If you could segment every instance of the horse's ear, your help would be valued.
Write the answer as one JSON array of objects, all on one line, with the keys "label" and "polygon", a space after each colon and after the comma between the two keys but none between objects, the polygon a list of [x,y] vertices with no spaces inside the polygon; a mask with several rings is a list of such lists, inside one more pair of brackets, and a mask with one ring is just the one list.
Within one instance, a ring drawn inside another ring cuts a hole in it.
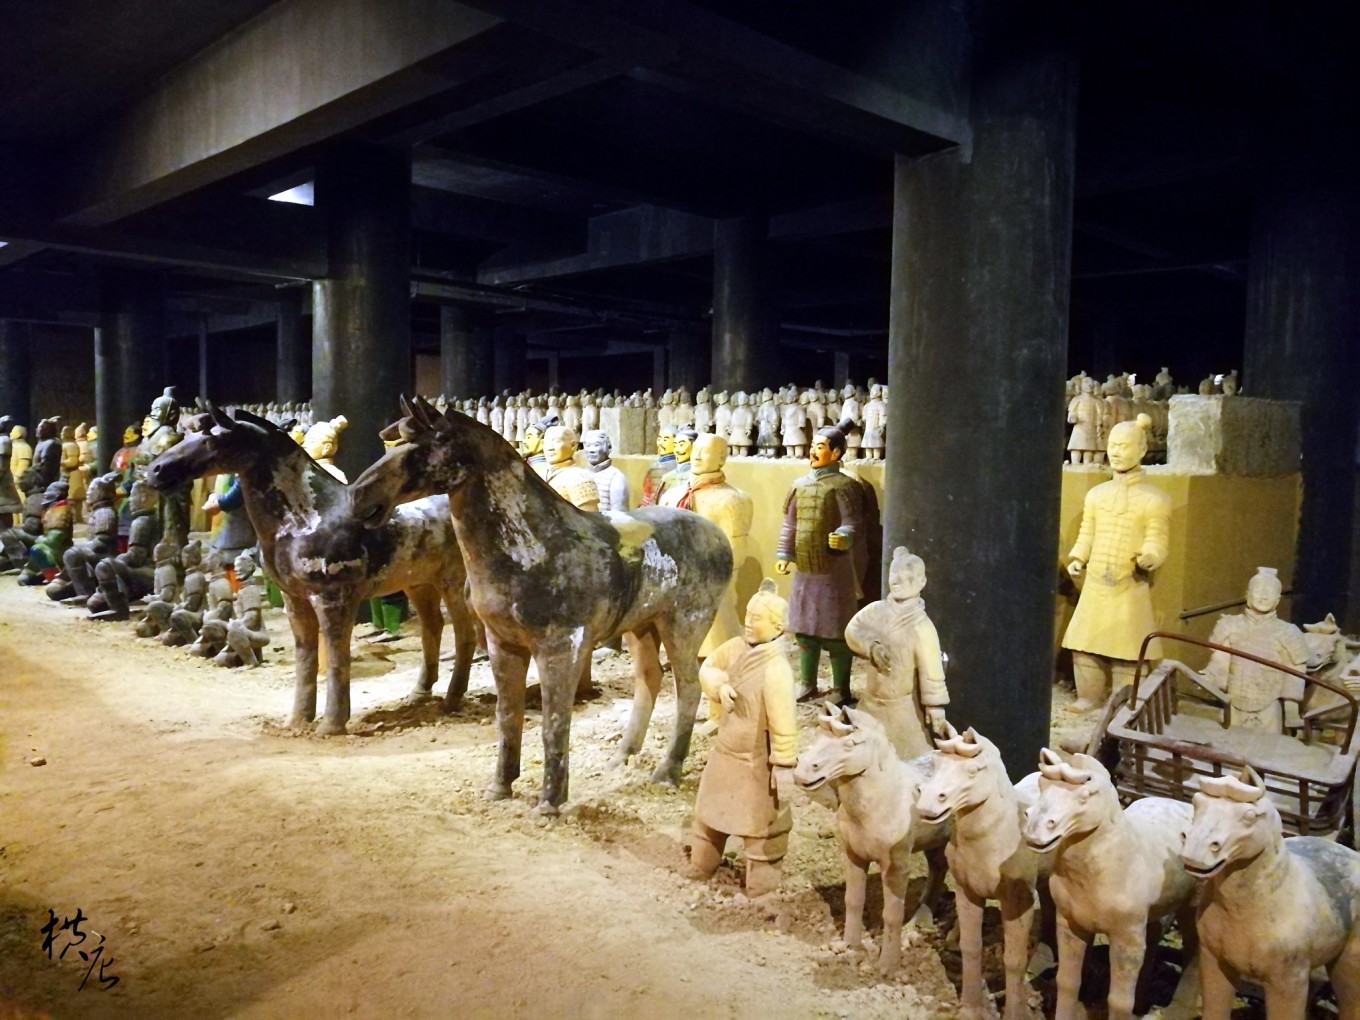
[{"label": "horse's ear", "polygon": [[206,403],[207,409],[215,425],[227,431],[231,431],[236,427],[236,423],[224,412],[209,400]]},{"label": "horse's ear", "polygon": [[390,424],[381,429],[379,433],[380,439],[385,443],[393,443],[405,438],[401,432],[401,420]]},{"label": "horse's ear", "polygon": [[446,410],[442,412],[425,398],[418,395],[416,399],[417,405],[424,414],[426,422],[438,433],[447,435],[452,429],[453,422],[449,415],[454,409],[451,403]]}]

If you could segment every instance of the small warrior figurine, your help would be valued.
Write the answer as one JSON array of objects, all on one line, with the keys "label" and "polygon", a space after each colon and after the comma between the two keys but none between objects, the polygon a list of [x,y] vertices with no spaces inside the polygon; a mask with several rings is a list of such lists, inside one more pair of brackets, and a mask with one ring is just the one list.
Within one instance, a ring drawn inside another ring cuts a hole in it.
[{"label": "small warrior figurine", "polygon": [[13,526],[13,515],[22,512],[23,506],[22,499],[17,489],[12,465],[13,449],[13,441],[9,434],[14,421],[10,415],[0,415],[0,532]]},{"label": "small warrior figurine", "polygon": [[161,643],[170,647],[188,645],[196,640],[206,604],[208,580],[202,568],[202,546],[200,541],[196,540],[182,548],[181,557],[184,569],[184,578],[181,601],[171,614],[169,627],[161,634]]},{"label": "small warrior figurine", "polygon": [[690,475],[693,443],[698,438],[698,434],[690,423],[676,426],[674,445],[675,466],[661,478],[657,489],[655,502],[657,505],[676,506],[678,500],[684,493]]},{"label": "small warrior figurine", "polygon": [[826,649],[830,657],[833,679],[842,702],[850,700],[851,652],[844,639],[844,629],[856,611],[860,588],[858,564],[851,552],[856,534],[862,527],[863,493],[859,480],[843,473],[840,466],[846,451],[846,432],[852,423],[846,419],[834,427],[824,427],[814,435],[808,460],[813,471],[796,479],[785,500],[783,525],[777,547],[777,571],[785,575],[796,566],[791,594],[789,624],[799,644],[799,701],[817,696],[817,673],[821,650]]},{"label": "small warrior figurine", "polygon": [[109,473],[93,480],[88,490],[88,523],[90,535],[86,541],[67,549],[63,555],[64,573],[48,585],[46,591],[47,595],[54,600],[79,599],[82,603],[92,597],[97,589],[96,565],[117,553],[118,521],[114,503],[119,476],[115,473]]},{"label": "small warrior figurine", "polygon": [[60,478],[62,451],[59,435],[59,418],[54,417],[39,420],[36,433],[37,443],[33,451],[33,465],[38,471],[41,485],[44,489]]},{"label": "small warrior figurine", "polygon": [[154,546],[162,534],[156,514],[155,494],[141,481],[133,482],[128,503],[131,519],[128,548],[123,554],[97,562],[95,569],[99,590],[89,598],[87,605],[93,618],[103,620],[127,620],[130,616],[130,602],[149,593],[154,582]]},{"label": "small warrior figurine", "polygon": [[189,649],[190,654],[205,658],[213,658],[226,644],[228,623],[233,618],[235,594],[228,576],[228,563],[216,553],[208,558],[208,566],[211,572],[208,582],[207,605],[197,637]]},{"label": "small warrior figurine", "polygon": [[49,484],[42,492],[41,534],[29,548],[27,561],[17,580],[20,585],[35,586],[52,580],[62,564],[64,553],[70,544],[73,530],[73,522],[70,508],[66,498],[67,487],[64,481],[58,480]]},{"label": "small warrior figurine", "polygon": [[711,432],[727,440],[729,435],[732,412],[727,391],[719,391],[713,395],[713,418]]},{"label": "small warrior figurine", "polygon": [[807,433],[808,423],[807,409],[808,395],[806,391],[797,395],[794,401],[784,405],[782,409],[782,433],[781,437],[784,447],[784,457],[803,459],[807,456],[808,437]]},{"label": "small warrior figurine", "polygon": [[862,451],[864,456],[873,459],[882,459],[884,455],[886,426],[887,422],[887,408],[881,384],[874,384],[869,390],[869,399],[863,406],[864,428],[862,442]]},{"label": "small warrior figurine", "polygon": [[154,552],[155,568],[153,574],[153,588],[143,617],[135,629],[137,637],[148,638],[157,636],[170,628],[170,618],[180,597],[180,578],[176,548],[170,543],[162,541],[156,544]]},{"label": "small warrior figurine", "polygon": [[18,481],[20,486],[26,494],[22,503],[21,520],[19,524],[0,531],[0,571],[19,570],[27,561],[30,548],[42,536],[43,491],[38,484],[37,472],[30,465]]},{"label": "small warrior figurine", "polygon": [[780,409],[770,388],[765,388],[761,394],[761,402],[756,411],[757,445],[761,456],[774,457],[778,455],[780,444],[780,428],[781,420]]},{"label": "small warrior figurine", "polygon": [[1104,404],[1095,394],[1096,381],[1088,376],[1082,376],[1079,381],[1080,391],[1072,399],[1068,407],[1067,420],[1073,427],[1067,446],[1072,464],[1099,463],[1102,433],[1104,426]]},{"label": "small warrior figurine", "polygon": [[235,559],[234,572],[240,586],[235,596],[234,617],[228,622],[225,647],[218,652],[213,661],[219,666],[256,668],[262,663],[263,651],[269,644],[269,636],[264,624],[263,613],[266,602],[266,591],[262,578],[257,574],[255,562],[249,554],[243,552]]},{"label": "small warrior figurine", "polygon": [[839,412],[839,421],[848,423],[845,433],[847,448],[846,456],[851,459],[859,458],[862,441],[862,433],[860,423],[862,414],[858,387],[848,381],[842,390],[842,401]]},{"label": "small warrior figurine", "polygon": [[730,450],[734,455],[743,456],[749,455],[754,441],[753,434],[755,427],[754,415],[750,407],[747,395],[741,391],[737,391],[732,398],[732,407],[727,436]]},{"label": "small warrior figurine", "polygon": [[700,649],[700,657],[708,655],[720,645],[741,633],[741,593],[737,587],[748,572],[743,568],[754,563],[750,547],[750,534],[754,510],[752,496],[728,483],[723,470],[727,457],[727,442],[717,435],[703,434],[694,441],[691,458],[691,471],[683,485],[667,492],[667,502],[682,509],[688,509],[717,524],[727,536],[732,547],[734,568],[710,629]]},{"label": "small warrior figurine", "polygon": [[[1092,488],[1086,495],[1078,539],[1069,554],[1068,574],[1075,580],[1085,578],[1076,609],[1061,644],[1072,651],[1078,698],[1071,708],[1077,712],[1088,711],[1102,703],[1111,684],[1115,690],[1132,682],[1141,643],[1148,633],[1157,630],[1149,584],[1150,575],[1166,560],[1169,550],[1170,499],[1146,480],[1140,464],[1148,448],[1149,417],[1142,415],[1135,421],[1119,423],[1110,432],[1107,451],[1114,478]],[[1147,647],[1150,658],[1162,658],[1161,641],[1155,640]]]},{"label": "small warrior figurine", "polygon": [[928,731],[942,733],[949,698],[938,634],[919,595],[927,582],[924,562],[904,547],[895,548],[889,572],[889,597],[863,607],[848,623],[844,638],[853,653],[867,659],[872,667],[858,707],[880,720],[900,759],[909,760],[932,752],[933,744]]},{"label": "small warrior figurine", "polygon": [[544,475],[548,467],[548,459],[543,450],[544,437],[548,429],[559,424],[556,413],[528,423],[523,431],[519,446],[520,453],[530,467],[540,476]]},{"label": "small warrior figurine", "polygon": [[743,635],[724,642],[700,666],[700,682],[710,706],[710,718],[717,720],[717,736],[701,777],[695,804],[690,861],[694,877],[708,879],[718,868],[729,836],[742,837],[746,868],[746,894],[753,898],[773,892],[778,886],[791,828],[792,769],[797,763],[797,723],[792,674],[783,640],[787,605],[776,593],[773,580],[767,579],[749,602]]},{"label": "small warrior figurine", "polygon": [[[147,465],[163,452],[184,439],[178,428],[180,407],[173,394],[174,387],[168,386],[152,403],[150,413],[143,423],[143,438],[132,460],[135,478],[140,478]],[[179,487],[161,492],[159,498],[160,531],[166,540],[181,546],[188,541],[189,508],[188,503],[193,480],[188,480]],[[146,550],[149,563],[151,552],[151,544]]]},{"label": "small warrior figurine", "polygon": [[[1201,678],[1230,704],[1229,725],[1281,733],[1288,721],[1298,726],[1298,707],[1305,693],[1304,680],[1226,652],[1214,651]],[[1261,567],[1248,583],[1244,613],[1220,616],[1209,639],[1213,642],[1300,670],[1314,670],[1321,661],[1314,654],[1299,627],[1278,618],[1276,611],[1283,590],[1275,568]]]},{"label": "small warrior figurine", "polygon": [[343,414],[328,421],[317,422],[307,429],[302,444],[307,454],[329,473],[341,481],[347,483],[346,473],[335,464],[334,459],[338,451],[338,436],[348,425],[348,420]]},{"label": "small warrior figurine", "polygon": [[714,432],[714,408],[712,398],[708,387],[702,387],[696,395],[694,418],[694,427],[699,434],[710,433]]},{"label": "small warrior figurine", "polygon": [[64,426],[60,433],[61,446],[60,477],[68,482],[68,501],[71,505],[74,519],[80,521],[84,519],[84,504],[86,497],[88,479],[85,471],[81,449],[76,440],[76,432],[74,426]]},{"label": "small warrior figurine", "polygon": [[584,433],[582,445],[591,470],[595,476],[595,483],[598,491],[600,512],[629,510],[629,487],[626,475],[611,463],[612,443],[607,433],[597,428]]},{"label": "small warrior figurine", "polygon": [[595,512],[600,509],[600,497],[593,471],[574,465],[574,455],[578,444],[576,433],[566,426],[552,425],[547,428],[543,437],[543,452],[546,464],[543,477],[553,489],[580,509]]},{"label": "small warrior figurine", "polygon": [[[9,456],[9,464],[11,473],[19,487],[22,495],[27,496],[32,494],[32,490],[24,488],[22,480],[27,470],[33,465],[33,449],[27,440],[27,428],[18,424],[14,424],[7,430],[12,447]],[[38,484],[37,489],[40,496],[42,487]]]},{"label": "small warrior figurine", "polygon": [[668,426],[657,432],[656,445],[657,458],[649,468],[643,482],[641,506],[650,506],[656,503],[663,478],[669,473],[676,463],[675,448],[675,431],[673,426]]}]

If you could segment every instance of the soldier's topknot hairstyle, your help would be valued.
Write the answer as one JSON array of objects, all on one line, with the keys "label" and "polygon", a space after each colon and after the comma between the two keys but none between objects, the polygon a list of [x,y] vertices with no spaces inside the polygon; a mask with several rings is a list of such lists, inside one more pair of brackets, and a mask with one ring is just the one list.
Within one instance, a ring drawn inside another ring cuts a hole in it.
[{"label": "soldier's topknot hairstyle", "polygon": [[840,421],[834,426],[825,426],[816,430],[814,435],[825,437],[834,450],[844,454],[847,448],[846,435],[858,424],[852,419],[847,418]]}]

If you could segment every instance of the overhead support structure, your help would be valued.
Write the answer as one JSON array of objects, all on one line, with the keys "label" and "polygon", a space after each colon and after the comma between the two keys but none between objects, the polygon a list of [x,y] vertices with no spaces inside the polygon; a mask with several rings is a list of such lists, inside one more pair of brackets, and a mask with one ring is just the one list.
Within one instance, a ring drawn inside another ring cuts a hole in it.
[{"label": "overhead support structure", "polygon": [[768,263],[768,221],[760,217],[744,217],[717,221],[714,227],[714,249],[712,353],[711,381],[716,388],[729,391],[758,389],[769,381],[769,370],[777,355],[777,338],[773,330]]},{"label": "overhead support structure", "polygon": [[463,399],[479,397],[490,393],[494,386],[494,363],[492,347],[492,333],[489,327],[476,325],[466,310],[454,305],[440,305],[440,320],[441,392],[450,399]]},{"label": "overhead support structure", "polygon": [[889,356],[890,393],[884,556],[901,544],[923,557],[930,575],[928,597],[949,661],[950,719],[959,727],[973,725],[997,742],[1013,775],[1029,770],[1048,737],[1054,661],[1053,602],[1059,560],[1058,535],[1073,186],[1076,65],[1052,26],[1027,25],[1023,50],[1009,48],[1006,28],[995,22],[981,25],[971,99],[973,142],[971,161],[958,151],[898,161],[896,170]]},{"label": "overhead support structure", "polygon": [[313,284],[313,325],[312,396],[315,419],[320,420],[343,414],[350,420],[336,462],[349,477],[355,477],[384,452],[378,432],[399,414],[399,396],[411,388],[410,289],[410,163],[407,153],[353,143],[332,148],[317,168],[315,195],[327,226],[331,275]]},{"label": "overhead support structure", "polygon": [[[125,269],[105,269],[101,274],[102,325],[96,334],[96,419],[100,429],[99,444],[101,463],[105,464],[122,443],[123,430],[129,425],[139,425],[150,410],[151,402],[168,383],[164,278],[159,274]],[[193,399],[191,394],[178,393],[180,400]]]}]

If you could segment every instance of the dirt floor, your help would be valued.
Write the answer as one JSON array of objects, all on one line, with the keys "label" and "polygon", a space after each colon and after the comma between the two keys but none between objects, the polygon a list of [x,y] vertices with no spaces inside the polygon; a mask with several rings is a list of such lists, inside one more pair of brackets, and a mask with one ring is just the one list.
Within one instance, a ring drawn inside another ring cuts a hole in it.
[{"label": "dirt floor", "polygon": [[[97,624],[5,576],[0,586],[0,1017],[297,1018],[319,1011],[364,1017],[932,1018],[957,1016],[958,955],[944,940],[954,913],[946,901],[935,925],[907,929],[900,971],[883,979],[871,964],[882,900],[871,878],[868,957],[836,942],[843,919],[842,864],[829,810],[801,799],[781,892],[767,905],[743,897],[737,846],[709,885],[685,879],[684,835],[709,739],[701,725],[679,790],[647,783],[673,719],[673,698],[662,699],[645,751],[624,770],[607,770],[629,706],[631,682],[625,655],[596,664],[601,696],[577,707],[573,725],[570,806],[556,822],[531,814],[543,766],[537,716],[530,714],[523,775],[510,802],[480,798],[494,763],[493,693],[487,664],[474,665],[470,694],[456,716],[401,702],[415,680],[418,643],[413,623],[393,644],[356,640],[351,735],[326,739],[282,729],[291,701],[291,644],[281,610],[270,614],[275,644],[261,670],[227,670],[133,635],[131,624]],[[986,952],[999,989],[999,939],[989,935]],[[1051,988],[1039,980],[1032,1002],[1051,1001]],[[804,741],[811,740],[813,709],[805,707]]]}]

